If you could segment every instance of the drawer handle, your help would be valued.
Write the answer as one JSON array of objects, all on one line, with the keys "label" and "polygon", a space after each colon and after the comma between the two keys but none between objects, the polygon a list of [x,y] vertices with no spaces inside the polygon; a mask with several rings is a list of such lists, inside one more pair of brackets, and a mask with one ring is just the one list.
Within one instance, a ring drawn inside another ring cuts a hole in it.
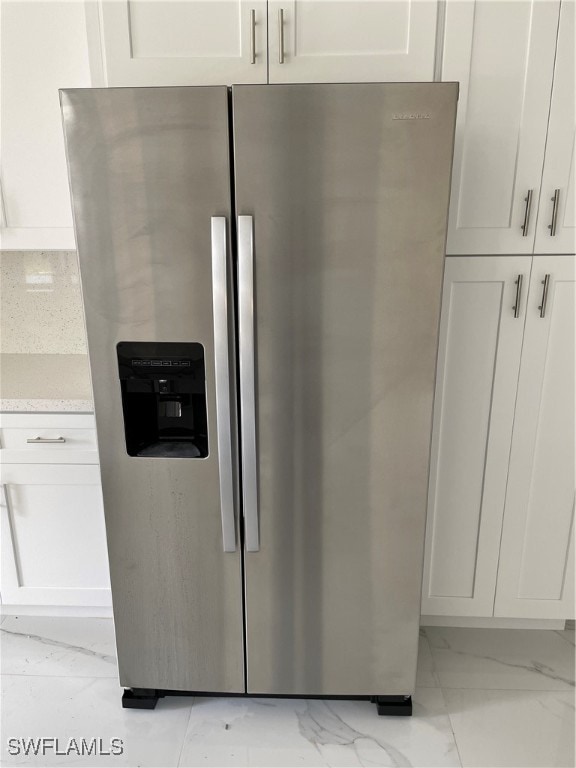
[{"label": "drawer handle", "polygon": [[27,439],[27,443],[32,444],[52,444],[59,443],[61,444],[66,442],[66,438],[62,437],[52,438],[45,438],[39,436]]}]

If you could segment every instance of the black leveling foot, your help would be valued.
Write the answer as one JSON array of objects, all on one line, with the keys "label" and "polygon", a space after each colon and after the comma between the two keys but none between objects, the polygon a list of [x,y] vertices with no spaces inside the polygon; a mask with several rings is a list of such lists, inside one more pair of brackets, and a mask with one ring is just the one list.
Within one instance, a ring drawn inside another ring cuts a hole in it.
[{"label": "black leveling foot", "polygon": [[132,688],[130,689],[125,689],[122,696],[122,707],[125,708],[148,709],[154,709],[158,701],[158,698],[163,695],[156,690],[158,689],[138,688]]},{"label": "black leveling foot", "polygon": [[384,696],[376,696],[372,697],[372,701],[377,704],[377,711],[379,716],[412,716],[412,700],[411,696]]}]

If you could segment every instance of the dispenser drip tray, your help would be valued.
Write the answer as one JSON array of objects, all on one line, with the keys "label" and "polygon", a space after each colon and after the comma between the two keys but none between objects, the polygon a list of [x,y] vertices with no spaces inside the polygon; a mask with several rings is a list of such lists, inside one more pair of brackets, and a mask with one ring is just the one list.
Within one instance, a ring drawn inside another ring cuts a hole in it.
[{"label": "dispenser drip tray", "polygon": [[201,458],[203,454],[199,448],[193,442],[172,440],[173,441],[157,441],[139,450],[136,455],[140,457],[188,458]]}]

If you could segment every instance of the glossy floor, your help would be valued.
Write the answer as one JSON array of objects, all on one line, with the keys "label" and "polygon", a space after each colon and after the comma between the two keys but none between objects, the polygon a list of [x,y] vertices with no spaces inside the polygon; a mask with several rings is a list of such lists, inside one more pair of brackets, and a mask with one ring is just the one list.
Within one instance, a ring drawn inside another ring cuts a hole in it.
[{"label": "glossy floor", "polygon": [[[418,677],[412,718],[377,718],[374,705],[367,702],[262,699],[168,698],[160,701],[155,711],[122,710],[116,673],[112,623],[105,619],[6,617],[0,626],[2,674],[2,764],[48,766],[344,766],[543,766],[574,766],[574,631],[432,628],[421,631]],[[44,755],[24,754],[24,738],[57,737],[59,752],[68,750],[74,738],[80,750],[83,740],[101,739],[94,748],[101,752],[110,751],[110,739],[122,739],[122,755],[57,756],[45,743]]]}]

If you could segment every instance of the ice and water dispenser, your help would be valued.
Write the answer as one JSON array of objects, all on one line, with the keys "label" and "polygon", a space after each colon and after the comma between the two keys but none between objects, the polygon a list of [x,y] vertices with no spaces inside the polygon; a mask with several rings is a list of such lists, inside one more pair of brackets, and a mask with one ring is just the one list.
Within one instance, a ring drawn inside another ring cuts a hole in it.
[{"label": "ice and water dispenser", "polygon": [[200,343],[154,342],[120,342],[117,346],[118,365],[121,388],[127,454],[135,457],[200,458],[208,456],[208,441],[204,349]]}]

